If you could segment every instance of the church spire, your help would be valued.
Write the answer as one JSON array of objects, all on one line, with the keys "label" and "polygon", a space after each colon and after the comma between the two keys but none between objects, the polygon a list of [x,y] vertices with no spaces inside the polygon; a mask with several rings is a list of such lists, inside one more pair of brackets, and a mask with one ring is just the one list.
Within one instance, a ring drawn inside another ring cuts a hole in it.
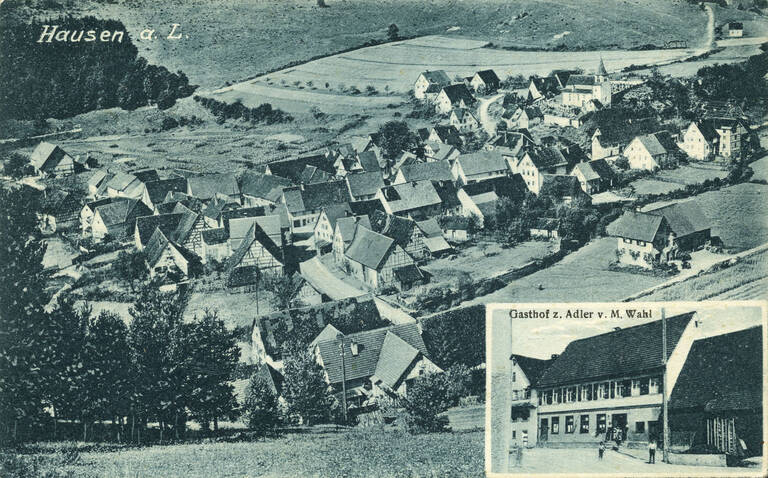
[{"label": "church spire", "polygon": [[607,74],[608,74],[603,61],[602,57],[601,56],[597,72],[598,75],[603,76],[607,76]]}]

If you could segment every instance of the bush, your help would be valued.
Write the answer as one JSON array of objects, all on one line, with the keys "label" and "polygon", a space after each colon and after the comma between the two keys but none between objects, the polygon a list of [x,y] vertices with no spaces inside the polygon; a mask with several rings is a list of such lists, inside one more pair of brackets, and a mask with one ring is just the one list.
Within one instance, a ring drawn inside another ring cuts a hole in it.
[{"label": "bush", "polygon": [[259,376],[254,374],[250,379],[242,406],[242,416],[245,423],[249,428],[256,432],[258,436],[265,436],[274,432],[275,430],[282,422],[281,412],[277,397],[269,384]]},{"label": "bush", "polygon": [[408,431],[412,433],[427,433],[448,431],[448,418],[441,414],[451,406],[451,398],[447,388],[447,378],[444,374],[436,373],[432,373],[418,377],[408,388],[408,395],[405,401],[406,421]]}]

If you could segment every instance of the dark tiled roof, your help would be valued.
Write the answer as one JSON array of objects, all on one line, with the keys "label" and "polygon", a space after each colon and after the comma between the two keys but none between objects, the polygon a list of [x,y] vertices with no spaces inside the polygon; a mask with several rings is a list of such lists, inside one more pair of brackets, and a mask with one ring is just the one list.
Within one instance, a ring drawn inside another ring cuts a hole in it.
[{"label": "dark tiled roof", "polygon": [[160,180],[157,170],[153,169],[143,169],[141,170],[133,171],[131,172],[140,182],[146,183]]},{"label": "dark tiled roof", "polygon": [[393,273],[395,277],[400,283],[407,284],[422,280],[424,276],[423,275],[418,267],[414,263],[409,265],[403,266],[393,269]]},{"label": "dark tiled roof", "polygon": [[128,222],[137,217],[151,215],[152,211],[145,205],[139,201],[131,199],[120,199],[95,207],[102,220],[107,227],[114,225],[119,225]]},{"label": "dark tiled roof", "polygon": [[348,174],[346,177],[350,192],[352,196],[364,196],[376,194],[379,189],[385,186],[381,173],[378,171],[372,171],[368,172],[364,172]]},{"label": "dark tiled roof", "polygon": [[292,213],[311,210],[317,210],[329,205],[347,202],[349,201],[349,194],[345,180],[339,180],[333,181],[296,186],[284,189],[283,193],[288,210]]},{"label": "dark tiled roof", "polygon": [[386,163],[385,159],[379,157],[378,153],[374,150],[369,150],[358,153],[358,160],[360,164],[364,171],[371,172],[378,172],[385,167]]},{"label": "dark tiled roof", "polygon": [[567,84],[568,87],[589,86],[596,84],[596,77],[592,75],[586,75],[574,74],[569,76]]},{"label": "dark tiled roof", "polygon": [[676,236],[681,237],[711,228],[710,222],[696,202],[692,200],[687,200],[656,208],[644,211],[649,214],[663,216]]},{"label": "dark tiled roof", "polygon": [[540,194],[544,196],[548,196],[559,199],[562,199],[567,197],[574,198],[583,194],[578,178],[570,175],[554,175],[544,174]]},{"label": "dark tiled roof", "polygon": [[538,359],[521,355],[513,354],[512,358],[515,362],[522,370],[524,372],[529,383],[534,384],[554,361],[554,359]]},{"label": "dark tiled roof", "polygon": [[217,194],[221,194],[227,196],[239,195],[239,189],[236,178],[233,174],[223,173],[201,176],[194,176],[187,179],[190,194],[195,197],[202,200],[209,200],[214,198]]},{"label": "dark tiled roof", "polygon": [[537,169],[541,170],[568,164],[568,160],[558,148],[551,146],[541,146],[543,147],[531,148],[526,152]]},{"label": "dark tiled roof", "polygon": [[658,215],[647,214],[633,211],[627,211],[612,224],[608,227],[611,235],[619,237],[645,241],[646,242],[652,242],[659,230],[665,223],[664,218]]},{"label": "dark tiled roof", "polygon": [[166,235],[159,229],[155,229],[152,234],[150,239],[147,244],[144,251],[147,262],[152,267],[157,263],[166,247],[169,245],[169,241]]},{"label": "dark tiled roof", "polygon": [[[661,320],[647,323],[573,341],[542,375],[536,385],[540,387],[570,384],[613,377],[623,377],[660,368],[662,364],[662,329]],[[667,319],[667,356],[672,354],[686,327],[693,317],[694,311],[676,316]]]},{"label": "dark tiled roof", "polygon": [[[383,380],[391,381],[393,375],[388,372],[393,371],[396,376],[398,370],[404,369],[401,363],[411,357],[409,364],[416,356],[411,349],[423,355],[427,354],[418,323],[408,323],[348,335],[344,337],[345,366],[346,380],[352,380],[370,377],[376,374],[377,370],[385,377],[377,377]],[[340,340],[319,342],[317,346],[327,375],[331,384],[340,383],[343,377],[340,350]],[[409,346],[405,347],[397,341],[390,339],[391,343],[384,347],[388,334],[394,335]],[[358,347],[358,355],[353,355],[349,345],[354,342]],[[386,384],[391,386],[391,382]]]},{"label": "dark tiled roof", "polygon": [[453,177],[449,163],[446,161],[432,161],[430,162],[418,162],[401,167],[400,170],[406,182],[426,180],[445,181],[452,181]]},{"label": "dark tiled roof", "polygon": [[444,70],[435,70],[431,71],[427,70],[421,74],[426,78],[429,83],[434,84],[447,85],[451,83],[450,79]]},{"label": "dark tiled roof", "polygon": [[456,145],[461,145],[461,138],[459,132],[454,125],[437,125],[433,127],[433,130],[441,142],[445,144]]},{"label": "dark tiled roof", "polygon": [[355,236],[345,253],[346,257],[371,269],[378,270],[395,244],[395,241],[391,238],[359,226],[356,230]]},{"label": "dark tiled roof", "polygon": [[561,86],[559,83],[557,78],[553,77],[532,77],[531,80],[535,87],[541,95],[552,94],[557,94]]},{"label": "dark tiled roof", "polygon": [[241,193],[247,195],[257,198],[265,199],[276,203],[279,199],[283,188],[291,185],[290,180],[276,176],[250,172],[245,172],[241,178]]},{"label": "dark tiled roof", "polygon": [[708,412],[743,410],[761,408],[763,392],[762,388],[763,376],[762,357],[763,353],[762,340],[762,327],[759,326],[739,331],[696,340],[693,344],[676,382],[669,401],[669,409],[702,408]]},{"label": "dark tiled roof", "polygon": [[390,238],[394,239],[397,244],[404,248],[409,244],[414,227],[416,227],[416,223],[410,219],[388,214],[377,211],[370,216],[371,229],[376,232]]},{"label": "dark tiled roof", "polygon": [[415,210],[420,208],[437,205],[443,203],[431,181],[417,181],[388,186],[382,189],[383,194],[393,212],[399,212]]},{"label": "dark tiled roof", "polygon": [[226,242],[229,238],[229,234],[227,230],[223,228],[206,229],[202,231],[202,237],[204,242],[209,245],[220,244]]},{"label": "dark tiled roof", "polygon": [[162,203],[169,192],[181,192],[185,193],[187,190],[187,182],[185,178],[173,178],[162,180],[145,182],[145,186],[152,204],[157,204]]},{"label": "dark tiled roof", "polygon": [[471,197],[489,193],[494,191],[498,197],[517,198],[521,198],[525,196],[527,189],[525,181],[520,174],[515,174],[511,176],[504,176],[468,184],[462,187],[465,193]]},{"label": "dark tiled roof", "polygon": [[332,230],[335,229],[336,224],[339,218],[343,218],[348,216],[352,216],[352,212],[349,203],[338,203],[340,204],[335,204],[324,207],[323,210],[325,214],[329,221]]},{"label": "dark tiled roof", "polygon": [[351,202],[350,207],[355,215],[359,216],[364,215],[370,216],[376,211],[385,211],[384,207],[380,199],[376,198],[368,200]]},{"label": "dark tiled roof", "polygon": [[488,70],[483,70],[476,73],[480,78],[486,85],[500,85],[500,80],[494,70]]},{"label": "dark tiled roof", "polygon": [[469,89],[463,84],[455,84],[443,87],[442,91],[444,92],[452,104],[457,104],[463,100],[466,105],[472,104],[475,100]]},{"label": "dark tiled roof", "polygon": [[336,222],[338,229],[345,244],[349,244],[353,240],[356,229],[359,225],[367,229],[372,229],[368,215],[362,216],[352,216],[339,218]]},{"label": "dark tiled roof", "polygon": [[331,179],[334,174],[323,171],[316,167],[312,165],[306,165],[299,178],[299,182],[302,184],[307,184],[314,183],[325,182]]},{"label": "dark tiled roof", "polygon": [[659,129],[658,122],[653,118],[629,121],[620,121],[615,118],[606,118],[599,121],[598,128],[600,132],[599,140],[601,145],[627,145],[634,137],[651,133]]},{"label": "dark tiled roof", "polygon": [[153,215],[140,217],[136,218],[136,229],[138,230],[139,240],[142,245],[146,245],[152,236],[156,229],[160,229],[166,236],[170,236],[173,231],[177,228],[182,219],[183,214],[164,214],[160,215]]},{"label": "dark tiled roof", "polygon": [[444,216],[441,222],[441,226],[443,230],[468,230],[470,225],[470,220],[468,217],[460,216]]},{"label": "dark tiled roof", "polygon": [[323,153],[314,153],[312,154],[289,159],[272,162],[267,165],[272,175],[274,175],[291,180],[295,183],[300,183],[301,176],[304,171],[306,166],[313,166],[330,175],[336,174],[332,162]]},{"label": "dark tiled roof", "polygon": [[462,170],[466,176],[470,176],[489,173],[499,171],[508,170],[508,164],[501,154],[495,151],[479,151],[474,153],[460,155],[457,160],[460,165]]}]

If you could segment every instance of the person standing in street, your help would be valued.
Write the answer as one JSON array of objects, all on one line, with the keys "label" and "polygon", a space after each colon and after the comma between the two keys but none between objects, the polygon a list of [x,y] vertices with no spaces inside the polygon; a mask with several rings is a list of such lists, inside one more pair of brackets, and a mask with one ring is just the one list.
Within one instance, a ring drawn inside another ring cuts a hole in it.
[{"label": "person standing in street", "polygon": [[603,441],[601,441],[599,445],[598,452],[598,453],[599,460],[602,460],[604,455],[605,449],[605,442]]},{"label": "person standing in street", "polygon": [[648,446],[649,456],[649,464],[655,464],[655,456],[657,445],[655,440],[649,440]]}]

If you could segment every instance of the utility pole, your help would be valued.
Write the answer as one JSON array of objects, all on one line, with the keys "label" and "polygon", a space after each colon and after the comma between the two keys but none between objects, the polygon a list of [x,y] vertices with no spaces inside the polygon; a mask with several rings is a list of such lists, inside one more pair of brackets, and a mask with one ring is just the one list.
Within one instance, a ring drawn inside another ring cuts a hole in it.
[{"label": "utility pole", "polygon": [[342,393],[343,415],[343,419],[345,426],[347,423],[347,403],[346,380],[345,358],[344,339],[344,335],[340,333],[338,337],[340,338],[340,349],[342,368]]},{"label": "utility pole", "polygon": [[662,392],[663,438],[663,460],[665,463],[669,463],[669,435],[668,412],[668,403],[667,396],[668,392],[667,375],[667,333],[665,309],[661,308],[662,335],[662,361],[663,365],[662,388]]}]

